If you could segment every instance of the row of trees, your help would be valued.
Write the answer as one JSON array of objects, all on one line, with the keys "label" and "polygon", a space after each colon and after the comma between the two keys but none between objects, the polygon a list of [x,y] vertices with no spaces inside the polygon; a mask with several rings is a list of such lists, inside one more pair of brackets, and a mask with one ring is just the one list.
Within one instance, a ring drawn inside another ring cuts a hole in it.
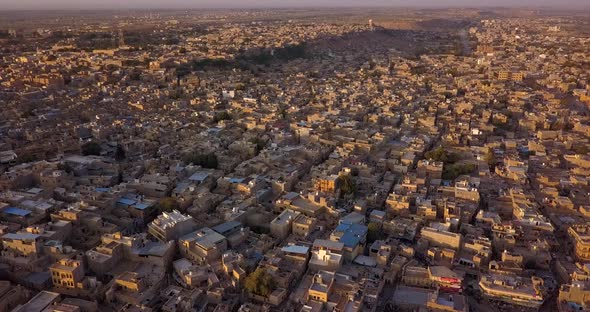
[{"label": "row of trees", "polygon": [[443,173],[442,178],[446,180],[453,180],[462,175],[469,174],[470,174],[476,169],[476,165],[474,164],[448,164],[450,165],[445,165],[445,167]]},{"label": "row of trees", "polygon": [[287,45],[287,46],[275,49],[272,52],[268,50],[261,51],[257,53],[248,55],[243,54],[238,57],[238,60],[261,65],[266,65],[270,63],[275,60],[288,61],[300,58],[304,58],[308,56],[306,49],[306,43],[299,43],[301,44]]},{"label": "row of trees", "polygon": [[[176,73],[179,78],[183,77],[194,71],[199,71],[209,69],[214,69],[225,70],[234,67],[245,69],[248,69],[248,64],[266,65],[275,60],[289,61],[294,59],[307,57],[306,48],[306,44],[304,43],[294,45],[290,45],[280,48],[275,49],[274,52],[266,50],[246,55],[243,50],[240,55],[233,60],[207,58],[203,59],[196,59],[186,63],[178,65],[176,68]],[[180,52],[185,54],[186,50]]]},{"label": "row of trees", "polygon": [[213,153],[202,154],[198,153],[195,153],[187,155],[183,158],[183,162],[186,164],[191,164],[200,166],[204,168],[215,169],[219,168],[218,167],[218,160],[217,156]]},{"label": "row of trees", "polygon": [[[92,141],[84,144],[81,147],[82,154],[85,156],[92,155],[96,156],[100,156],[102,152],[102,148],[100,144],[96,142]],[[114,157],[116,161],[121,161],[125,159],[126,157],[126,153],[122,145],[118,144],[117,144]]]},{"label": "row of trees", "polygon": [[476,168],[476,164],[470,164],[458,163],[461,157],[460,154],[449,152],[444,147],[440,146],[432,150],[425,153],[425,158],[431,160],[443,162],[443,171],[442,178],[448,180],[455,180],[458,176],[472,173]]}]

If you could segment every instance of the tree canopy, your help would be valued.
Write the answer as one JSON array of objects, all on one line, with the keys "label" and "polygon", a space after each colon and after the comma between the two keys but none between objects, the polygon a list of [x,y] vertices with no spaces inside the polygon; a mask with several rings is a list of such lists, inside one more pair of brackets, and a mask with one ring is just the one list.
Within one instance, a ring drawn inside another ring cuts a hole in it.
[{"label": "tree canopy", "polygon": [[216,113],[213,120],[216,123],[223,120],[231,120],[232,118],[230,114],[228,112],[224,111],[222,112]]},{"label": "tree canopy", "polygon": [[101,145],[96,142],[88,142],[84,144],[81,146],[82,154],[86,156],[89,155],[94,155],[99,156],[102,150]]},{"label": "tree canopy", "polygon": [[476,166],[473,164],[451,164],[449,165],[445,165],[443,173],[442,178],[448,180],[453,180],[457,178],[457,177],[461,175],[470,174],[475,170]]},{"label": "tree canopy", "polygon": [[492,166],[496,165],[497,161],[494,155],[493,149],[489,148],[485,156],[485,161],[489,164],[487,165]]},{"label": "tree canopy", "polygon": [[343,195],[345,195],[354,194],[356,191],[356,187],[355,183],[353,179],[350,175],[346,174],[342,175],[340,175],[337,180],[337,183]]},{"label": "tree canopy", "polygon": [[459,157],[460,156],[454,153],[449,153],[444,147],[440,146],[437,148],[432,150],[425,153],[425,155],[424,155],[426,159],[431,159],[431,160],[444,162],[445,164],[450,163],[454,163],[458,161]]},{"label": "tree canopy", "polygon": [[120,161],[125,159],[126,158],[126,154],[124,149],[122,145],[118,144],[117,143],[115,154],[115,160]]},{"label": "tree canopy", "polygon": [[374,241],[378,240],[381,235],[381,227],[378,223],[372,222],[371,221],[368,225],[367,240],[369,244],[374,242]]},{"label": "tree canopy", "polygon": [[249,292],[253,294],[265,297],[268,297],[276,287],[276,283],[272,275],[268,273],[265,269],[261,268],[257,268],[253,273],[246,277],[244,285],[245,289]]},{"label": "tree canopy", "polygon": [[202,154],[194,153],[196,154],[190,154],[186,156],[185,156],[183,160],[185,164],[191,164],[200,166],[206,168],[213,169],[217,169],[218,165],[218,159],[216,155],[214,153]]},{"label": "tree canopy", "polygon": [[179,204],[177,200],[171,197],[163,197],[158,203],[158,209],[160,213],[163,212],[170,212],[179,208]]}]

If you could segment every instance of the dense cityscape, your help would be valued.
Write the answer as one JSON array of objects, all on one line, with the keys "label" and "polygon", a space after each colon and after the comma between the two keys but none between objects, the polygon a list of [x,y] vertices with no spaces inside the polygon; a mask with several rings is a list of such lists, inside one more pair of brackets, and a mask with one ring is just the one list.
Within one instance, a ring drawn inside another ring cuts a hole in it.
[{"label": "dense cityscape", "polygon": [[343,9],[316,9],[57,11],[0,12],[0,312],[189,311],[227,312],[298,311],[304,312],[419,311],[590,311],[590,11],[564,11],[533,9]]}]

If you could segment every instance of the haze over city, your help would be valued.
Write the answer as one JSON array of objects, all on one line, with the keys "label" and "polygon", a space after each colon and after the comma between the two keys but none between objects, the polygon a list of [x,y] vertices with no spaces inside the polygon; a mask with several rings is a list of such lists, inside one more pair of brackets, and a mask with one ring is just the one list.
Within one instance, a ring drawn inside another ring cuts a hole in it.
[{"label": "haze over city", "polygon": [[0,0],[0,10],[53,10],[108,9],[126,9],[130,8],[137,9],[171,9],[226,8],[277,8],[300,7],[501,7],[522,7],[529,6],[533,7],[582,8],[590,8],[590,3],[585,0],[525,0],[521,1],[501,0],[419,0],[415,1],[405,0],[322,0],[316,1],[308,0],[186,0],[161,1],[157,0],[128,0],[124,1],[114,0],[97,1],[93,0],[47,0],[43,1],[33,0],[22,0],[18,1],[8,0]]},{"label": "haze over city", "polygon": [[569,312],[590,311],[590,12],[587,1],[472,1],[462,0],[370,1],[170,0],[166,1],[0,0],[0,312]]}]

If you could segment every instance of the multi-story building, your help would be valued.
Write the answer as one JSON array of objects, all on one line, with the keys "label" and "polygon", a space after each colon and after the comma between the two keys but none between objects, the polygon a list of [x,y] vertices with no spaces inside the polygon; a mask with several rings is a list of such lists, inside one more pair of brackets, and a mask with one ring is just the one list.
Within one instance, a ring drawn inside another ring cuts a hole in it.
[{"label": "multi-story building", "polygon": [[339,242],[328,240],[317,239],[314,242],[309,263],[309,268],[313,270],[322,270],[335,271],[341,267],[343,263],[344,257],[343,255],[344,251],[344,244]]},{"label": "multi-story building", "polygon": [[590,307],[590,282],[586,281],[574,281],[570,284],[562,284],[559,291],[558,301],[558,305],[559,311],[587,311]]},{"label": "multi-story building", "polygon": [[430,160],[419,160],[417,166],[417,171],[418,177],[432,179],[441,179],[443,171],[443,162]]},{"label": "multi-story building", "polygon": [[50,266],[50,269],[53,285],[57,287],[68,288],[77,288],[81,289],[84,288],[83,283],[82,284],[85,274],[83,264],[80,260],[68,259],[62,259]]},{"label": "multi-story building", "polygon": [[428,269],[423,267],[412,266],[408,266],[404,268],[402,278],[401,280],[404,285],[411,286],[428,288],[432,287],[433,283],[430,277]]},{"label": "multi-story building", "polygon": [[37,234],[27,233],[8,233],[2,236],[2,244],[3,248],[2,253],[3,256],[23,257],[35,257],[40,255],[42,247],[41,235]]},{"label": "multi-story building", "polygon": [[292,232],[296,235],[304,238],[308,236],[316,230],[317,224],[317,220],[316,218],[305,216],[307,215],[300,214],[293,220],[292,227]]},{"label": "multi-story building", "polygon": [[110,272],[124,256],[125,252],[125,245],[119,242],[115,241],[110,242],[105,244],[102,244],[90,250],[85,253],[88,265],[88,268],[98,276],[103,276],[110,273]]},{"label": "multi-story building", "polygon": [[328,193],[335,193],[337,188],[337,184],[338,176],[336,175],[331,175],[327,176],[319,177],[315,179],[314,180],[314,188],[316,191]]},{"label": "multi-story building", "polygon": [[461,234],[433,228],[429,227],[424,227],[421,231],[421,238],[427,240],[432,246],[445,247],[457,250],[461,247],[462,240],[462,236]]},{"label": "multi-story building", "polygon": [[14,312],[29,312],[33,311],[37,312],[37,311],[41,312],[50,305],[54,303],[59,301],[61,297],[59,293],[51,292],[43,290],[37,294],[26,303],[12,310]]},{"label": "multi-story building", "polygon": [[148,225],[148,233],[155,237],[157,239],[163,242],[167,242],[171,240],[176,240],[180,237],[189,233],[196,229],[196,224],[192,217],[183,215],[178,210],[174,210],[171,212],[164,212]]},{"label": "multi-story building", "polygon": [[199,230],[181,237],[178,242],[181,255],[189,259],[198,263],[205,263],[221,257],[222,253],[227,249],[227,241],[225,237],[209,228],[203,228]]},{"label": "multi-story building", "polygon": [[504,250],[510,250],[516,245],[516,241],[517,235],[516,230],[511,223],[507,223],[503,224],[501,223],[497,223],[492,225],[492,245],[494,250],[501,252]]},{"label": "multi-story building", "polygon": [[521,71],[512,71],[502,70],[498,72],[498,80],[504,81],[508,80],[515,81],[521,81],[524,79],[525,73]]},{"label": "multi-story building", "polygon": [[270,226],[270,231],[272,236],[277,238],[284,239],[290,234],[293,222],[295,218],[301,214],[300,212],[289,209],[285,209],[281,214],[271,221]]},{"label": "multi-story building", "polygon": [[314,275],[312,283],[308,290],[308,300],[312,300],[322,302],[328,302],[329,297],[333,290],[335,279],[335,275],[333,272],[323,271],[319,271]]},{"label": "multi-story building", "polygon": [[19,285],[13,285],[8,281],[0,281],[0,311],[10,311],[17,306],[25,302],[29,298],[30,294],[28,290],[24,287]]},{"label": "multi-story building", "polygon": [[419,196],[416,200],[416,215],[422,217],[427,220],[436,220],[437,216],[437,209],[436,205],[434,205],[431,199],[426,199],[421,196]]},{"label": "multi-story building", "polygon": [[344,256],[345,260],[349,261],[353,261],[358,255],[363,253],[366,241],[366,238],[368,230],[367,226],[359,224],[348,224],[344,223],[338,225],[334,231],[330,234],[330,240],[340,242],[344,244]]},{"label": "multi-story building", "polygon": [[459,199],[464,199],[479,202],[480,198],[480,195],[478,190],[479,182],[476,178],[469,178],[469,180],[463,180],[455,182],[455,197]]},{"label": "multi-story building", "polygon": [[580,261],[590,261],[590,223],[584,223],[571,226],[568,230],[568,235],[572,238],[574,245],[574,251],[576,258]]},{"label": "multi-story building", "polygon": [[392,193],[387,196],[386,202],[386,206],[388,211],[391,215],[398,216],[406,216],[410,215],[410,208],[411,200],[410,196]]},{"label": "multi-story building", "polygon": [[484,296],[492,299],[504,301],[508,303],[529,307],[538,308],[544,303],[544,296],[543,279],[538,277],[522,278],[515,275],[496,274],[495,273],[482,275],[479,282],[479,286]]},{"label": "multi-story building", "polygon": [[160,198],[166,196],[170,192],[172,188],[172,180],[168,176],[164,175],[158,175],[148,174],[141,177],[138,186],[142,193],[146,194],[144,195]]}]

